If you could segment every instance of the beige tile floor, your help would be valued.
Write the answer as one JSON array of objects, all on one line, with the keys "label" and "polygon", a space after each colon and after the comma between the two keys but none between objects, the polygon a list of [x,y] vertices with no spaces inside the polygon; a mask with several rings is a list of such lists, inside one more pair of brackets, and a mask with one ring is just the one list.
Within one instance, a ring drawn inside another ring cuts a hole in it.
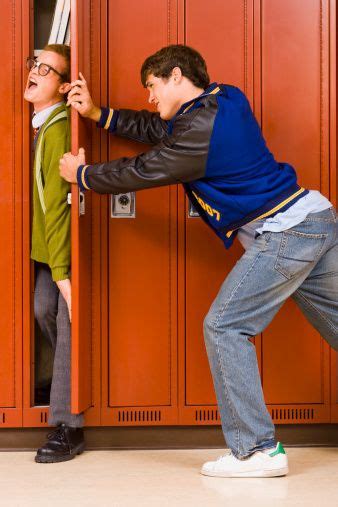
[{"label": "beige tile floor", "polygon": [[223,451],[213,449],[209,450],[95,451],[86,452],[72,461],[53,465],[35,464],[33,452],[0,452],[0,505],[6,507],[16,506],[23,507],[36,506],[109,507],[163,507],[190,506],[199,507],[238,506],[259,507],[300,506],[323,507],[338,506],[338,448],[288,448],[290,473],[287,477],[264,479],[225,479],[205,477],[199,474],[200,465],[207,460],[215,458]]}]

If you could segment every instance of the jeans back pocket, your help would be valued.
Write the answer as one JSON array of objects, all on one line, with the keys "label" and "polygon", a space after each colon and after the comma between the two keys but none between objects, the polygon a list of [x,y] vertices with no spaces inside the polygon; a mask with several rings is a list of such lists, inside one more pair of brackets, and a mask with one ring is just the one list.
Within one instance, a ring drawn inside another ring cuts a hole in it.
[{"label": "jeans back pocket", "polygon": [[311,234],[303,233],[291,230],[283,231],[279,250],[275,265],[275,269],[288,279],[290,279],[296,275],[309,269],[310,265],[318,260],[323,250],[328,234]]}]

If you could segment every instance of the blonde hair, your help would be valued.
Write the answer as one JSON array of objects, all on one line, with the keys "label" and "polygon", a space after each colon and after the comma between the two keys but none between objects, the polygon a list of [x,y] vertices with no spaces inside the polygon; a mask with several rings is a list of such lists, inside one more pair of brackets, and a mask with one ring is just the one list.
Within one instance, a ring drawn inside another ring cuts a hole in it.
[{"label": "blonde hair", "polygon": [[61,73],[64,77],[64,82],[70,82],[70,46],[63,44],[47,44],[43,49],[44,51],[48,51],[53,52],[62,56],[63,57],[66,64],[66,67],[65,72]]}]

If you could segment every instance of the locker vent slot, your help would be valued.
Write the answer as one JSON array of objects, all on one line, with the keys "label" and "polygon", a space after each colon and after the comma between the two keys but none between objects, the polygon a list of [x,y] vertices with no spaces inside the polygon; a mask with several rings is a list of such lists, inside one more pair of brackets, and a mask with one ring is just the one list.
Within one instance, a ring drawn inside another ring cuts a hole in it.
[{"label": "locker vent slot", "polygon": [[286,420],[291,421],[314,420],[314,409],[307,409],[272,409],[271,414],[273,420]]},{"label": "locker vent slot", "polygon": [[219,414],[217,409],[214,410],[210,409],[201,409],[195,411],[195,420],[199,422],[212,421],[220,421]]},{"label": "locker vent slot", "polygon": [[48,413],[45,411],[41,411],[40,414],[40,422],[43,424],[48,422]]},{"label": "locker vent slot", "polygon": [[124,423],[125,422],[131,423],[140,422],[152,422],[157,423],[161,421],[161,411],[157,410],[123,410],[118,412],[118,422]]},{"label": "locker vent slot", "polygon": [[6,421],[6,415],[4,411],[1,416],[1,423],[3,423],[3,425]]}]

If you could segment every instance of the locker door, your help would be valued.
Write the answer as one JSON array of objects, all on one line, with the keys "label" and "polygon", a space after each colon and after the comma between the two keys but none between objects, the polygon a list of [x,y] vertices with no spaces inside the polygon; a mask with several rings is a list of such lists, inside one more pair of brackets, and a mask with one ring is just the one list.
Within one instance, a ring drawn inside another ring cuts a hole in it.
[{"label": "locker door", "polygon": [[1,154],[0,189],[1,194],[0,207],[1,252],[0,259],[0,277],[1,281],[0,302],[0,328],[1,332],[0,349],[1,364],[0,373],[0,427],[21,426],[22,422],[22,266],[22,239],[21,235],[22,227],[22,200],[21,196],[22,188],[22,143],[22,78],[23,66],[22,43],[23,38],[27,38],[27,29],[21,32],[22,11],[21,2],[13,0],[5,0],[1,5],[3,19],[6,20],[0,32],[0,42],[2,50],[3,64],[3,75],[0,81],[0,92],[2,99],[0,126],[0,146]]},{"label": "locker door", "polygon": [[[92,252],[92,238],[96,239],[100,228],[100,198],[89,193],[84,198],[84,214],[80,214],[78,187],[74,185],[72,189],[71,225],[72,243],[72,322],[72,411],[76,413],[85,410],[85,423],[92,425],[98,424],[100,419],[99,399],[100,393],[99,351],[100,335],[100,276],[99,247]],[[28,105],[25,109],[23,134],[24,142],[24,197],[23,256],[24,286],[24,426],[48,426],[48,406],[38,404],[34,405],[33,379],[34,373],[34,317],[32,309],[34,280],[30,275],[31,267],[30,258],[30,195],[31,191],[30,156],[31,143],[29,110]],[[93,0],[79,1],[71,0],[71,69],[72,79],[77,78],[79,69],[85,75],[95,101],[99,103],[100,55],[100,5]],[[72,152],[77,153],[80,145],[86,149],[87,162],[99,160],[100,140],[90,121],[85,121],[72,111],[71,121],[72,133]],[[27,11],[26,20],[23,24],[33,35],[33,9],[29,14],[30,4],[25,1]],[[26,42],[25,55],[32,54],[33,48],[32,43]],[[39,4],[34,4],[36,18],[40,16]],[[55,7],[50,4],[51,16]],[[92,37],[86,36],[90,32],[92,28]],[[42,45],[48,42],[41,38]],[[92,81],[98,85],[92,87]]]},{"label": "locker door", "polygon": [[[331,169],[330,190],[331,200],[335,205],[337,210],[338,202],[338,169],[336,164],[337,156],[336,148],[337,144],[337,82],[338,78],[337,59],[338,40],[337,36],[338,16],[337,3],[335,2],[331,7],[331,38],[330,36],[331,43],[330,47],[331,55],[331,79],[330,83],[331,97],[331,130],[330,134],[331,156]],[[331,422],[338,422],[338,354],[332,348],[331,353],[331,401],[332,405],[331,412]]]},{"label": "locker door", "polygon": [[[91,390],[92,382],[92,360],[91,356],[92,338],[92,266],[91,262],[92,248],[92,221],[91,196],[90,192],[84,195],[80,194],[77,185],[72,185],[72,194],[71,236],[72,246],[72,339],[72,413],[78,413],[84,411],[92,405],[92,394]],[[90,32],[90,0],[71,0],[71,46],[72,52],[71,75],[73,80],[78,78],[80,69],[85,76],[90,90],[90,40],[87,36]],[[84,120],[72,109],[71,123],[72,127],[72,152],[77,155],[79,147],[84,147],[86,151],[86,160],[91,160],[91,127],[90,122]]]},{"label": "locker door", "polygon": [[[176,422],[176,264],[176,220],[177,192],[174,186],[137,192],[135,198],[135,217],[120,218],[112,214],[113,196],[109,201],[107,221],[108,225],[108,308],[109,314],[108,333],[103,342],[103,401],[102,424],[124,425],[169,424]],[[148,93],[142,86],[140,80],[140,68],[145,58],[170,42],[176,42],[176,9],[174,1],[155,0],[131,1],[116,0],[107,3],[108,15],[108,101],[110,106],[136,109],[151,108],[147,101]],[[109,158],[132,156],[143,151],[149,147],[109,136]]]},{"label": "locker door", "polygon": [[[292,162],[298,172],[301,184],[310,188],[318,188],[328,196],[330,168],[334,171],[334,151],[335,141],[333,100],[335,81],[332,77],[334,48],[334,2],[310,0],[305,7],[301,0],[285,2],[281,0],[244,2],[216,2],[209,8],[201,3],[187,0],[185,4],[185,43],[197,48],[207,60],[212,81],[219,80],[238,85],[246,92],[269,145],[278,160]],[[261,338],[256,336],[255,341],[266,400],[270,404],[273,418],[278,422],[300,422],[329,421],[329,380],[328,347],[306,321],[292,302],[288,302]],[[180,262],[179,280],[186,274],[186,322],[180,322],[180,335],[186,338],[180,340],[180,401],[182,422],[209,423],[217,422],[217,412],[212,405],[216,403],[202,336],[203,318],[219,286],[239,254],[239,249],[225,252],[221,244],[198,219],[185,219],[184,223],[180,222],[180,238],[186,255]],[[181,200],[181,208],[186,218],[187,212]],[[331,64],[331,88],[329,86]],[[185,290],[180,284],[181,294]]]},{"label": "locker door", "polygon": [[[188,218],[188,211],[183,192],[180,193],[180,227],[179,236],[181,245],[179,270],[180,292],[180,314],[184,314],[184,298],[185,300],[186,321],[180,320],[180,422],[186,424],[210,424],[219,423],[215,395],[203,338],[203,320],[223,281],[242,252],[240,244],[235,245],[227,252],[222,243],[200,218]],[[185,1],[185,17],[182,21],[185,27],[185,37],[181,41],[199,51],[206,60],[211,81],[215,81],[237,85],[244,91],[252,103],[253,95],[253,4],[250,0],[245,2],[216,0],[209,7],[204,1],[189,0]],[[260,337],[256,337],[256,345],[259,351]]]},{"label": "locker door", "polygon": [[[334,2],[314,0],[307,1],[306,6],[302,0],[272,0],[262,3],[261,19],[261,32],[262,57],[261,64],[262,129],[270,148],[279,161],[288,161],[296,168],[301,185],[311,189],[317,189],[329,197],[330,155],[332,164],[333,145],[330,147],[330,103],[330,51],[330,17]],[[308,323],[291,299],[283,307],[267,330],[263,334],[263,385],[266,401],[270,406],[274,420],[281,423],[328,422],[330,417],[329,396],[329,346]]]}]

